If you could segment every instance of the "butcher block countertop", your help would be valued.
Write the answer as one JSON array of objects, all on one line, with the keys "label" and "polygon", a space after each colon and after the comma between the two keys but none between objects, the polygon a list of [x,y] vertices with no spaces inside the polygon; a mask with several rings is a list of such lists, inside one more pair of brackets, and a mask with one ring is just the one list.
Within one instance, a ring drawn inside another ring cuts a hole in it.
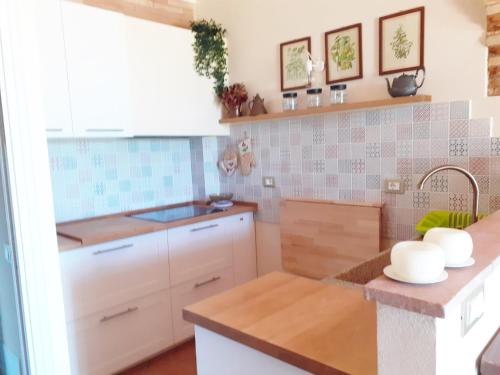
[{"label": "butcher block countertop", "polygon": [[185,308],[183,313],[186,320],[309,372],[316,374],[376,374],[377,368],[376,333],[376,312],[374,303],[364,300],[362,291],[330,285],[290,274],[275,272],[228,291]]},{"label": "butcher block countertop", "polygon": [[200,202],[188,202],[188,203],[165,206],[144,210],[126,212],[119,214],[76,221],[58,224],[57,229],[59,248],[60,251],[71,250],[79,247],[92,245],[168,229],[175,227],[187,225],[228,216],[235,215],[246,212],[255,212],[257,209],[257,205],[253,203],[241,202],[235,202],[235,205],[224,211],[166,223],[150,221],[128,217],[128,216],[147,212],[192,205],[207,207],[206,205]]},{"label": "butcher block countertop", "polygon": [[473,290],[481,285],[489,275],[493,273],[495,267],[500,267],[500,210],[465,229],[473,239],[474,248],[472,256],[475,260],[475,264],[471,267],[454,269],[447,268],[448,279],[440,283],[427,285],[415,285],[397,282],[390,279],[383,275],[371,281],[365,285],[365,292],[366,298],[380,303],[434,317],[446,318],[449,311],[453,309],[467,297]]}]

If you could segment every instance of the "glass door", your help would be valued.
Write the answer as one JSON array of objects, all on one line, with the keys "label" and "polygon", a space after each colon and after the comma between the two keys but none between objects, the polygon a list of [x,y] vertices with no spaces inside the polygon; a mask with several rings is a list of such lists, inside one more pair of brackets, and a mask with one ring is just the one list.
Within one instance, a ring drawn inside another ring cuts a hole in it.
[{"label": "glass door", "polygon": [[9,189],[9,181],[6,168],[5,139],[1,103],[0,105],[0,374],[11,375],[28,374],[26,362],[26,352],[24,330],[21,312],[21,298],[18,286],[18,271],[14,233],[12,229],[11,212],[11,205]]}]

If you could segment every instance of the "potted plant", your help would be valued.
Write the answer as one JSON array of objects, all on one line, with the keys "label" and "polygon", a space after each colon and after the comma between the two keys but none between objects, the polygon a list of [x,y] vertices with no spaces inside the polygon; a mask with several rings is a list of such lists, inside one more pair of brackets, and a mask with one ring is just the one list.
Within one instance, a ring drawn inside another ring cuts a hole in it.
[{"label": "potted plant", "polygon": [[226,30],[219,24],[212,20],[199,20],[191,23],[191,29],[194,34],[194,41],[193,45],[194,53],[194,68],[199,75],[205,76],[214,80],[214,90],[217,97],[221,99],[225,85],[227,75],[228,71],[227,66],[227,49],[225,39]]},{"label": "potted plant", "polygon": [[244,84],[238,83],[223,88],[222,96],[222,100],[225,107],[229,116],[233,117],[237,117],[241,116],[241,105],[248,100],[248,93]]}]

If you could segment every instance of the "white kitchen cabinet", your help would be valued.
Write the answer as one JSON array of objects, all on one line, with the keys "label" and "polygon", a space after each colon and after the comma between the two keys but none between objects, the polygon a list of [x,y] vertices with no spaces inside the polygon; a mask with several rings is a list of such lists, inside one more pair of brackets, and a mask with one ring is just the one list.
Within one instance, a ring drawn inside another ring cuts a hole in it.
[{"label": "white kitchen cabinet", "polygon": [[174,335],[175,342],[181,342],[194,335],[194,325],[188,322],[183,319],[183,308],[189,305],[207,298],[214,295],[230,289],[234,286],[233,268],[228,268],[223,270],[213,272],[181,284],[172,288],[171,292],[172,298],[172,312]]},{"label": "white kitchen cabinet", "polygon": [[66,305],[66,313],[67,321],[75,320],[87,315],[169,287],[169,274],[167,232],[161,231],[153,233],[81,248],[61,253],[60,257],[64,298]]},{"label": "white kitchen cabinet", "polygon": [[249,212],[231,217],[232,219],[231,231],[233,238],[233,268],[235,281],[235,285],[239,285],[254,279],[257,277],[257,267],[255,231],[253,213]]},{"label": "white kitchen cabinet", "polygon": [[125,17],[123,14],[68,1],[61,1],[62,14],[71,109],[73,121],[74,137],[121,137],[130,136],[131,115],[130,110],[130,90],[127,48],[124,24]]},{"label": "white kitchen cabinet", "polygon": [[114,373],[147,357],[155,354],[167,348],[173,344],[173,336],[170,294],[167,290],[157,293],[100,311],[67,324],[68,340],[71,361],[72,375],[106,375]]},{"label": "white kitchen cabinet", "polygon": [[41,0],[36,2],[37,10],[38,41],[39,50],[40,64],[42,71],[40,75],[43,95],[46,122],[45,124],[48,138],[64,138],[71,137],[73,133],[73,128],[71,115],[67,73],[61,9],[61,3],[58,1]]},{"label": "white kitchen cabinet", "polygon": [[130,17],[126,17],[128,55],[130,74],[133,133],[138,136],[190,136],[213,135],[229,135],[229,128],[218,123],[221,113],[212,88],[212,81],[197,74],[193,67],[194,57],[192,45],[193,37],[190,30]]}]

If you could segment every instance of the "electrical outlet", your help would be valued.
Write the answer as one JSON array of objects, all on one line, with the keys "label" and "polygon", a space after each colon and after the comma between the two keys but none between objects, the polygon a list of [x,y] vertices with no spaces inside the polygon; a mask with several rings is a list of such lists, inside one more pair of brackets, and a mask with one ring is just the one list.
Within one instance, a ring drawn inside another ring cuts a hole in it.
[{"label": "electrical outlet", "polygon": [[404,186],[401,179],[388,179],[386,180],[385,181],[385,191],[386,193],[399,194],[404,194],[405,191]]},{"label": "electrical outlet", "polygon": [[470,330],[480,319],[483,315],[485,311],[485,303],[484,284],[472,292],[469,296],[462,304],[462,336],[465,336]]},{"label": "electrical outlet", "polygon": [[262,178],[262,182],[264,187],[273,188],[275,187],[275,181],[274,177],[267,176]]}]

